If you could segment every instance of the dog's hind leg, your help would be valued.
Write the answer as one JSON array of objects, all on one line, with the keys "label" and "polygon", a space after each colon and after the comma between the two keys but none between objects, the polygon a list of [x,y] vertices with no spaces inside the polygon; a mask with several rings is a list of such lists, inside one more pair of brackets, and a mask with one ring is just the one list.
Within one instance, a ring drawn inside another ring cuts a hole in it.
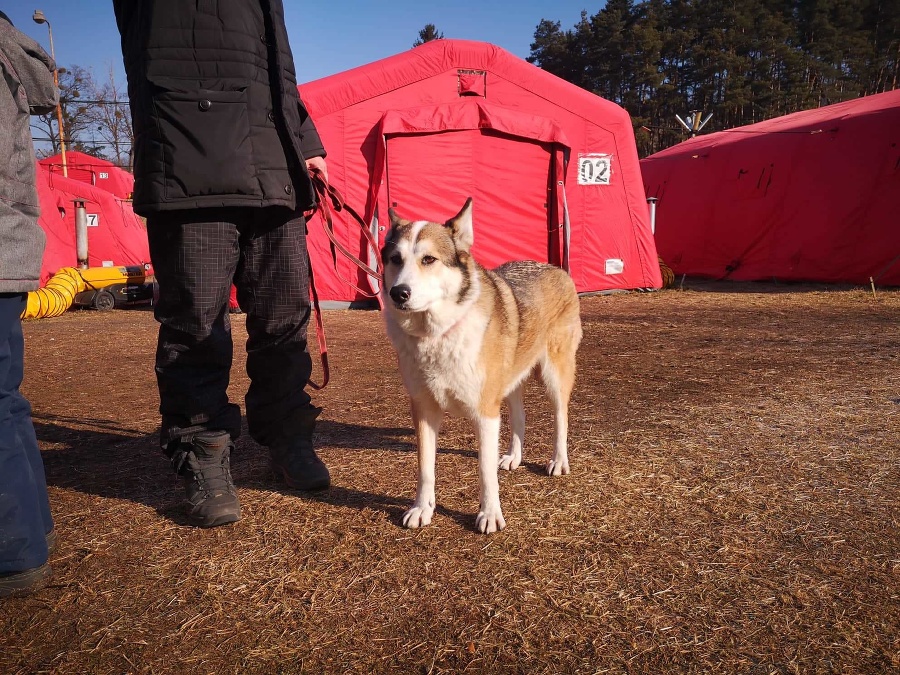
[{"label": "dog's hind leg", "polygon": [[418,478],[416,498],[411,508],[406,511],[402,518],[403,526],[409,528],[419,528],[430,524],[436,504],[435,489],[436,457],[436,443],[443,416],[441,409],[432,401],[422,402],[413,401],[411,405],[417,440],[418,456]]},{"label": "dog's hind leg", "polygon": [[546,467],[548,475],[556,476],[570,473],[567,451],[568,419],[568,408],[575,377],[575,351],[578,345],[577,340],[574,344],[562,343],[566,346],[551,347],[541,363],[541,376],[554,407],[554,427],[555,433],[553,454]]},{"label": "dog's hind leg", "polygon": [[506,398],[510,418],[511,436],[507,452],[500,457],[499,468],[505,470],[514,470],[520,466],[523,458],[523,449],[525,426],[525,414],[523,398],[524,383],[520,383]]}]

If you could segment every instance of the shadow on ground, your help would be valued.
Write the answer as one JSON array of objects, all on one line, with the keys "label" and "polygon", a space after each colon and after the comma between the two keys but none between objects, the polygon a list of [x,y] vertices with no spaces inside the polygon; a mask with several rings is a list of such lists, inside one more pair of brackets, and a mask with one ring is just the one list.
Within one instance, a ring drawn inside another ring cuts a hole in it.
[{"label": "shadow on ground", "polygon": [[[107,419],[91,418],[73,418],[35,413],[33,419],[38,440],[46,449],[42,451],[48,485],[103,497],[127,500],[153,508],[160,515],[179,525],[188,525],[181,506],[181,487],[158,443],[158,430],[150,434]],[[232,474],[237,488],[277,492],[308,500],[361,510],[365,508],[384,511],[398,525],[409,502],[392,496],[345,488],[335,484],[324,492],[306,492],[294,490],[277,481],[270,468],[267,451],[250,440],[245,429],[232,454]],[[357,450],[380,450],[415,453],[415,444],[410,441],[411,430],[404,428],[380,428],[323,420],[316,426],[319,444]],[[437,511],[467,527],[472,525],[471,515],[438,507]],[[476,457],[476,452],[456,449],[441,449],[439,453]]]}]

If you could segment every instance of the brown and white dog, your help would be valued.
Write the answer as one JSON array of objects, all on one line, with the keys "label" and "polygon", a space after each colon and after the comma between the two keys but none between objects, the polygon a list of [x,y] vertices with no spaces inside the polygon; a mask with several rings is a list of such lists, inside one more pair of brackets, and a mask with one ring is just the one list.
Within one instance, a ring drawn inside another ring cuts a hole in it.
[{"label": "brown and white dog", "polygon": [[473,241],[472,202],[471,197],[456,216],[445,223],[403,220],[390,210],[391,226],[383,247],[384,281],[381,289],[388,335],[398,355],[399,368],[410,399],[417,440],[419,473],[416,499],[403,516],[403,525],[412,529],[430,524],[435,507],[435,472],[437,435],[445,412],[473,420],[479,444],[480,509],[476,518],[476,530],[488,534],[506,527],[499,497],[498,471],[500,412],[504,400],[509,406],[511,437],[507,452],[499,460],[499,469],[514,470],[522,462],[525,419],[522,388],[533,371],[539,372],[555,408],[555,437],[553,453],[545,469],[550,476],[570,473],[567,451],[568,406],[575,379],[576,352],[582,336],[579,301],[573,281],[563,269],[531,261],[511,262],[491,271],[481,267],[470,254]]}]

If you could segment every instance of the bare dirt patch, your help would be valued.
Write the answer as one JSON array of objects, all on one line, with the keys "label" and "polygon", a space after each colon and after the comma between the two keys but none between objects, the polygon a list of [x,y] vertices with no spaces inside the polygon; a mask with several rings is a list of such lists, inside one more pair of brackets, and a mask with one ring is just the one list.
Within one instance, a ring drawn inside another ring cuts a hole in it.
[{"label": "bare dirt patch", "polygon": [[[408,532],[398,524],[415,491],[415,448],[406,400],[378,312],[334,311],[325,313],[334,380],[315,400],[326,408],[316,436],[334,485],[321,495],[290,492],[272,481],[265,452],[244,435],[232,463],[244,510],[239,524],[207,531],[186,527],[179,513],[179,486],[156,446],[158,402],[152,365],[157,327],[149,311],[79,312],[27,324],[27,385],[46,465],[59,538],[51,587],[36,595],[0,605],[0,672],[109,673],[249,672],[408,673],[504,672],[527,673],[886,673],[900,668],[900,291],[774,285],[689,283],[682,290],[583,298],[585,336],[571,417],[571,476],[553,479],[541,474],[551,443],[550,408],[536,385],[529,388],[525,465],[500,477],[507,530],[488,537],[473,532],[478,500],[474,438],[465,422],[448,419],[438,444],[438,510],[431,527]],[[236,353],[231,395],[240,402],[248,381],[243,366],[244,320],[233,316]]]}]

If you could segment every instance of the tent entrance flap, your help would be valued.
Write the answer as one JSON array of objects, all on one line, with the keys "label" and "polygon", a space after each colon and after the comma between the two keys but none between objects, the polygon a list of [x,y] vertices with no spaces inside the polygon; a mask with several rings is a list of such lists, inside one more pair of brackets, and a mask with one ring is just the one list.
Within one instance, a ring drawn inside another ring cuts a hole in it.
[{"label": "tent entrance flap", "polygon": [[549,238],[549,208],[553,197],[550,176],[552,152],[548,144],[510,137],[492,131],[476,129],[389,137],[386,142],[387,199],[402,217],[443,222],[457,213],[469,196],[474,199],[475,242],[473,252],[477,260],[487,267],[493,267],[512,259],[531,259],[546,263],[552,260]]},{"label": "tent entrance flap", "polygon": [[379,199],[385,199],[404,217],[443,221],[456,214],[468,197],[473,197],[476,233],[474,253],[479,262],[489,267],[514,259],[530,259],[562,265],[557,183],[564,178],[564,162],[560,159],[570,148],[564,133],[553,120],[490,104],[481,99],[464,98],[450,104],[386,111],[377,127],[383,143],[378,144],[366,215],[373,216]]}]

